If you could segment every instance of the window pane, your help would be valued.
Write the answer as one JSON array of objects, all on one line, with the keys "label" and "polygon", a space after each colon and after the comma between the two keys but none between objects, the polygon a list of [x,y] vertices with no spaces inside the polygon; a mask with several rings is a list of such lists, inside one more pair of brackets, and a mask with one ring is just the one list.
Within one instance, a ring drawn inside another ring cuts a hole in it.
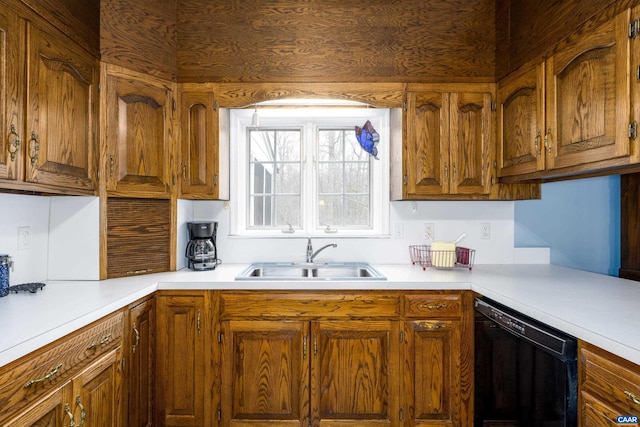
[{"label": "window pane", "polygon": [[345,193],[361,193],[369,194],[369,162],[365,162],[361,163],[345,163]]},{"label": "window pane", "polygon": [[299,130],[287,131],[281,131],[276,131],[276,159],[279,161],[300,161],[301,151],[301,134]]},{"label": "window pane", "polygon": [[345,161],[368,161],[370,156],[360,145],[355,135],[355,131],[351,132],[352,133],[347,132],[345,136],[346,141],[345,144]]},{"label": "window pane", "polygon": [[299,196],[280,196],[276,198],[276,222],[275,226],[281,228],[288,227],[288,223],[295,227],[301,227],[301,200]]},{"label": "window pane", "polygon": [[299,195],[300,193],[301,180],[300,171],[300,163],[286,163],[284,164],[279,164],[276,169],[276,190],[278,194],[294,194]]},{"label": "window pane", "polygon": [[343,225],[342,215],[343,205],[343,200],[342,196],[324,196],[320,198],[318,208],[319,224],[337,225]]},{"label": "window pane", "polygon": [[323,130],[319,132],[318,157],[320,161],[338,161],[343,159],[343,142],[344,130]]},{"label": "window pane", "polygon": [[370,224],[369,215],[369,196],[347,196],[345,199],[345,221],[346,225],[359,226],[367,226]]},{"label": "window pane", "polygon": [[328,193],[335,194],[341,194],[343,191],[343,172],[341,163],[321,163],[318,167],[318,178],[319,192],[322,194]]}]

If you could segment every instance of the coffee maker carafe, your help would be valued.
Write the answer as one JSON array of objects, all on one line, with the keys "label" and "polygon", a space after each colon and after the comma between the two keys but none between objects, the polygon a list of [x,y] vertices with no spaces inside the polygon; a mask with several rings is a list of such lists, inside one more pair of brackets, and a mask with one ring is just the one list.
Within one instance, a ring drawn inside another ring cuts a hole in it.
[{"label": "coffee maker carafe", "polygon": [[188,268],[194,270],[210,270],[215,269],[217,265],[221,262],[217,257],[216,239],[217,229],[217,222],[187,222],[187,227],[189,235],[189,241],[187,245],[185,255],[188,261]]}]

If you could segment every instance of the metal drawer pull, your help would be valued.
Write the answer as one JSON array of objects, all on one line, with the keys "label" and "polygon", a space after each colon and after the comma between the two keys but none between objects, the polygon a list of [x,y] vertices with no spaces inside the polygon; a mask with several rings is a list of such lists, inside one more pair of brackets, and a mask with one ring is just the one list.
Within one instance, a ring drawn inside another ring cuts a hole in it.
[{"label": "metal drawer pull", "polygon": [[44,376],[38,379],[28,381],[25,385],[25,388],[28,388],[35,384],[46,381],[50,379],[57,374],[60,369],[62,368],[62,364],[59,364],[52,370]]},{"label": "metal drawer pull", "polygon": [[79,426],[79,427],[83,427],[85,423],[86,418],[86,414],[84,406],[81,404],[81,400],[79,396],[78,396],[76,400],[76,406],[79,406],[81,411],[81,420]]},{"label": "metal drawer pull", "polygon": [[16,131],[15,126],[16,125],[12,124],[10,130],[10,140],[12,137],[14,142],[10,143],[9,150],[10,156],[12,161],[14,161],[16,157],[16,154],[21,144],[20,138]]},{"label": "metal drawer pull", "polygon": [[446,328],[446,326],[441,324],[435,324],[425,323],[427,322],[419,324],[421,327],[427,329],[439,329]]},{"label": "metal drawer pull", "polygon": [[93,343],[87,347],[87,350],[91,350],[97,348],[98,346],[102,347],[108,343],[111,339],[111,333],[103,338],[98,342],[97,343]]},{"label": "metal drawer pull", "polygon": [[75,427],[75,424],[73,415],[70,409],[70,405],[67,403],[65,406],[65,411],[68,416],[69,416],[70,420],[69,427]]},{"label": "metal drawer pull", "polygon": [[307,337],[306,333],[303,337],[303,359],[306,360],[307,356]]},{"label": "metal drawer pull", "polygon": [[624,391],[624,394],[630,398],[635,405],[640,405],[640,399],[634,394],[628,391]]},{"label": "metal drawer pull", "polygon": [[447,308],[447,304],[439,304],[433,305],[427,304],[423,304],[422,303],[421,308],[426,308],[432,310],[437,310]]},{"label": "metal drawer pull", "polygon": [[31,164],[35,167],[38,160],[38,157],[40,148],[40,144],[38,139],[35,133],[35,131],[32,131],[31,138],[29,141],[29,146],[30,152],[29,156],[31,160]]},{"label": "metal drawer pull", "polygon": [[135,334],[135,342],[132,346],[132,353],[135,353],[140,340],[140,335],[135,323],[133,325],[133,330]]}]

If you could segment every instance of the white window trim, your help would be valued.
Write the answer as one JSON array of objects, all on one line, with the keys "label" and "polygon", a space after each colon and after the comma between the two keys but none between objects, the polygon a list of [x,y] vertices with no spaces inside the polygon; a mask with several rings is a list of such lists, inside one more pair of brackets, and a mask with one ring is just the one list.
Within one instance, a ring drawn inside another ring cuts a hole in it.
[{"label": "white window trim", "polygon": [[[277,229],[248,229],[246,225],[248,215],[247,196],[249,175],[247,157],[247,132],[252,126],[255,109],[239,109],[230,111],[230,173],[232,178],[230,182],[230,236],[242,237],[296,238],[303,237],[389,237],[390,200],[389,193],[390,149],[390,109],[356,108],[332,108],[261,108],[257,110],[261,126],[297,127],[303,117],[312,117],[313,125],[306,128],[305,132],[317,132],[317,127],[350,127],[363,126],[368,119],[380,135],[380,141],[378,147],[378,160],[371,160],[372,182],[371,187],[372,225],[371,229],[339,229],[335,232],[327,233],[325,227],[315,228],[316,220],[315,215],[303,215],[301,229],[295,229],[293,233],[287,233]],[[303,142],[302,152],[303,160],[303,187],[306,183],[307,175],[304,168],[314,167],[315,150],[308,150]],[[317,185],[315,181],[316,174],[313,174],[312,193],[303,191],[303,205],[311,203],[308,198],[316,199]],[[303,134],[303,141],[314,135]]]}]

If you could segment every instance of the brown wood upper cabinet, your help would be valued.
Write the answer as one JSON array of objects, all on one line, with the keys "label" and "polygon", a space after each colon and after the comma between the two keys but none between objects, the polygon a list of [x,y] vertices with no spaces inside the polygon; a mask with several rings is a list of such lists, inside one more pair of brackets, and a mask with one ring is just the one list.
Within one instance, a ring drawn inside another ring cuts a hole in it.
[{"label": "brown wood upper cabinet", "polygon": [[184,83],[179,85],[179,113],[181,138],[180,147],[179,179],[180,185],[180,197],[188,199],[228,199],[228,149],[222,146],[219,139],[220,123],[216,86],[209,84]]},{"label": "brown wood upper cabinet", "polygon": [[99,75],[98,61],[75,42],[44,22],[35,23],[20,16],[8,7],[3,7],[0,13],[0,44],[4,47],[0,52],[3,56],[0,61],[4,66],[0,68],[0,101],[4,104],[0,110],[0,187],[70,194],[94,194],[96,184],[98,79]]},{"label": "brown wood upper cabinet", "polygon": [[491,188],[492,156],[492,116],[491,108],[493,85],[461,85],[456,87],[448,86],[409,84],[407,90],[406,133],[403,145],[403,198],[410,199],[435,198],[445,195],[489,195]]},{"label": "brown wood upper cabinet", "polygon": [[579,32],[558,45],[554,52],[545,62],[526,66],[499,82],[498,87],[498,176],[526,179],[584,173],[627,165],[637,160],[638,153],[632,153],[630,135],[631,96],[629,87],[631,46],[629,34],[630,10],[626,11],[599,25],[587,25]]},{"label": "brown wood upper cabinet", "polygon": [[104,116],[102,132],[103,144],[103,152],[101,162],[101,175],[105,179],[107,193],[114,196],[159,197],[169,197],[172,191],[175,178],[172,167],[175,156],[174,141],[175,83],[156,78],[117,66],[103,63],[101,72],[103,84],[102,108]]}]

